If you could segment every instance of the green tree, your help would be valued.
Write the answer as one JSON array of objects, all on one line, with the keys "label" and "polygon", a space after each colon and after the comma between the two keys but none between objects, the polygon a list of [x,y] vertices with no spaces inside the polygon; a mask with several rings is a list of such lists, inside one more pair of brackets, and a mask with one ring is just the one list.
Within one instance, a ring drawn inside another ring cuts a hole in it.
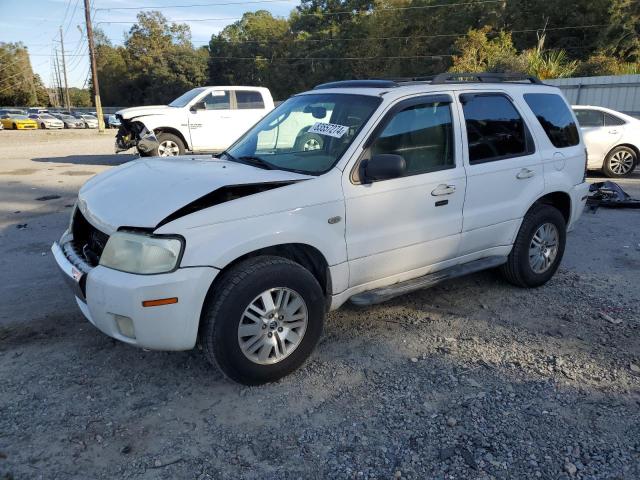
[{"label": "green tree", "polygon": [[458,38],[454,43],[454,48],[460,53],[452,58],[453,63],[450,72],[501,72],[522,70],[524,66],[518,56],[509,33],[500,30],[494,38],[489,39],[488,35],[492,30],[489,25],[479,29],[470,29],[466,36]]},{"label": "green tree", "polygon": [[227,85],[241,84],[254,85],[264,85],[271,88],[275,96],[288,95],[288,85],[291,81],[287,58],[295,52],[288,21],[284,19],[274,18],[269,12],[262,10],[244,14],[242,19],[224,28],[218,35],[212,36],[209,46],[209,80],[210,84]]},{"label": "green tree", "polygon": [[0,43],[0,105],[15,106],[25,106],[38,104],[41,100],[43,105],[48,105],[48,96],[43,91],[42,82],[33,72],[27,48],[21,43]]},{"label": "green tree", "polygon": [[159,103],[166,103],[190,89],[204,84],[207,79],[208,52],[206,47],[195,50],[191,42],[190,28],[185,24],[170,23],[160,12],[152,11],[137,14],[138,23],[134,24],[126,36],[123,46],[113,46],[100,30],[95,36],[97,56],[97,68],[99,77],[102,103],[106,105],[126,106]]},{"label": "green tree", "polygon": [[626,62],[617,57],[600,53],[596,53],[580,64],[579,65],[575,75],[582,76],[616,75],[633,74],[640,74],[640,63],[636,62]]},{"label": "green tree", "polygon": [[75,87],[70,87],[69,92],[70,102],[72,106],[77,107],[88,107],[92,106],[92,98],[89,89],[82,89]]}]

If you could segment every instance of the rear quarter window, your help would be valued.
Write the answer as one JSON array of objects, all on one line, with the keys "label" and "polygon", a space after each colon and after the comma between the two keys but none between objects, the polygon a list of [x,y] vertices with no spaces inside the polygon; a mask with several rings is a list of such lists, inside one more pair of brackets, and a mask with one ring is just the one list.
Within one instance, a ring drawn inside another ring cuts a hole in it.
[{"label": "rear quarter window", "polygon": [[552,144],[558,148],[564,148],[577,145],[579,141],[578,129],[569,109],[562,97],[556,94],[540,93],[534,93],[530,94],[524,94],[524,99],[538,120]]}]

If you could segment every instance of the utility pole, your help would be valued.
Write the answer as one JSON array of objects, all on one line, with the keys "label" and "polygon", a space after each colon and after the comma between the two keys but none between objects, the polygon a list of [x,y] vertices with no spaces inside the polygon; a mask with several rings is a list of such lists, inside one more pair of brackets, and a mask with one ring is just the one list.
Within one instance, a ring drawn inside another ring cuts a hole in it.
[{"label": "utility pole", "polygon": [[58,57],[58,51],[56,47],[55,52],[55,77],[58,95],[58,99],[59,101],[58,106],[62,107],[64,103],[64,97],[61,79],[60,73],[60,69]]},{"label": "utility pole", "polygon": [[65,101],[67,110],[70,110],[70,104],[68,86],[66,66],[65,53],[64,48],[63,37],[62,26],[60,26],[60,37],[62,57],[62,62],[64,79]]},{"label": "utility pole", "polygon": [[99,132],[104,132],[105,128],[100,96],[99,86],[96,63],[94,42],[90,11],[89,0],[84,0],[86,27],[90,57],[92,77],[92,83],[95,95],[94,99],[98,121]]}]

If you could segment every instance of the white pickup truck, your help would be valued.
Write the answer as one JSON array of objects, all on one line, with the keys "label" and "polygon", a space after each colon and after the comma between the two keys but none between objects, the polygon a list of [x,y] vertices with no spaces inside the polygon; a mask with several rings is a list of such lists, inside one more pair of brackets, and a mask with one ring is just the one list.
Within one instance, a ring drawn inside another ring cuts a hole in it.
[{"label": "white pickup truck", "polygon": [[159,141],[157,147],[151,150],[137,149],[142,156],[171,156],[182,155],[188,150],[194,152],[210,152],[223,151],[266,114],[274,108],[274,102],[268,89],[260,87],[234,86],[197,87],[185,93],[167,105],[137,107],[124,109],[117,112],[116,116],[121,122],[121,126],[116,136],[116,152],[124,151],[138,146],[141,136],[148,132],[153,132]]}]

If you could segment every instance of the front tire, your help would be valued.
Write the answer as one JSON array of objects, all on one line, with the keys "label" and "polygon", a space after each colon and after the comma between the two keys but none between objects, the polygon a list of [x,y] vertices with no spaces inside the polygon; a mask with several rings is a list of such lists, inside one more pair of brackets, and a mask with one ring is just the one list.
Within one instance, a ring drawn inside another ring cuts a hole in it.
[{"label": "front tire", "polygon": [[630,148],[622,146],[618,146],[611,150],[605,159],[603,166],[603,173],[610,178],[619,178],[629,175],[634,169],[637,164],[638,160],[636,152]]},{"label": "front tire", "polygon": [[302,266],[285,258],[270,256],[260,256],[243,261],[223,274],[210,293],[203,309],[200,332],[200,340],[207,360],[220,368],[225,375],[233,380],[246,385],[256,385],[275,381],[298,369],[310,355],[321,336],[325,313],[325,299],[321,288],[314,276]]},{"label": "front tire", "polygon": [[179,137],[173,134],[164,132],[161,132],[156,135],[158,142],[158,147],[148,152],[139,152],[141,156],[159,156],[163,157],[184,155],[185,151],[185,144]]},{"label": "front tire", "polygon": [[561,212],[553,206],[540,204],[535,206],[525,215],[512,250],[505,264],[500,267],[501,272],[508,282],[520,287],[537,287],[543,285],[555,274],[563,256],[566,240],[566,222]]}]

